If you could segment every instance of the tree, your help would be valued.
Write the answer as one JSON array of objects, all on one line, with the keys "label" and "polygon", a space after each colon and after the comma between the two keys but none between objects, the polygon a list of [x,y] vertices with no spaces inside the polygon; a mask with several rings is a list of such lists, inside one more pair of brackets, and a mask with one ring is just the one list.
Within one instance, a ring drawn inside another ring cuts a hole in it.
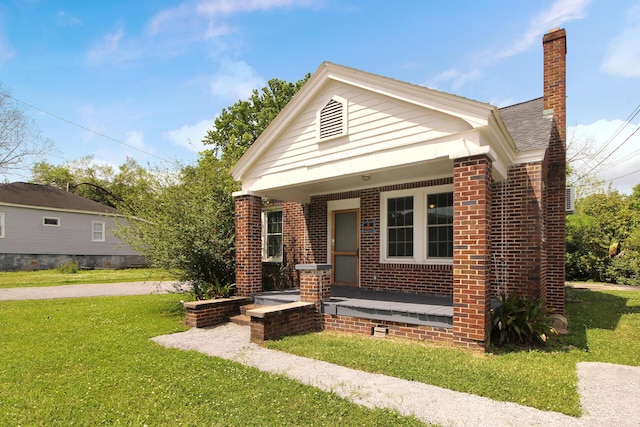
[{"label": "tree", "polygon": [[248,100],[240,100],[230,107],[223,109],[220,115],[214,120],[214,129],[208,132],[203,141],[204,144],[212,145],[214,153],[220,157],[224,164],[231,168],[244,153],[257,139],[260,135],[310,77],[308,73],[304,78],[295,83],[288,82],[277,79],[269,80],[268,85],[259,92],[255,89]]},{"label": "tree", "polygon": [[133,203],[137,195],[151,190],[152,181],[151,172],[140,166],[134,159],[128,158],[115,172],[112,166],[96,164],[93,160],[93,156],[86,156],[75,160],[67,162],[61,165],[54,165],[44,161],[36,162],[32,168],[32,183],[54,186],[62,190],[71,192],[82,197],[116,208],[128,203]]},{"label": "tree", "polygon": [[122,207],[130,219],[129,225],[118,233],[131,247],[140,252],[155,266],[172,270],[181,281],[192,285],[196,298],[200,299],[224,295],[229,292],[235,271],[234,232],[234,206],[232,192],[237,189],[237,184],[229,174],[230,169],[245,151],[249,148],[306,81],[308,77],[294,84],[275,79],[260,91],[254,90],[249,100],[241,100],[223,111],[215,121],[213,130],[209,131],[203,142],[212,146],[211,150],[202,151],[196,166],[186,166],[176,173],[169,171],[154,171],[152,185],[153,191],[136,192],[136,197],[128,197],[130,203]]},{"label": "tree", "polygon": [[631,197],[612,190],[591,194],[579,200],[576,204],[575,213],[567,217],[567,279],[606,281],[610,282],[639,284],[640,274],[637,268],[640,263],[640,211],[636,202],[640,196],[640,185]]},{"label": "tree", "polygon": [[28,117],[17,105],[6,89],[0,85],[0,174],[5,176],[10,173],[27,170],[32,162],[51,152],[53,148],[53,142],[49,139],[42,136],[34,121]]},{"label": "tree", "polygon": [[221,161],[209,153],[204,153],[196,166],[185,166],[177,176],[169,171],[154,173],[156,192],[145,192],[137,194],[136,203],[122,208],[129,217],[128,224],[116,233],[134,249],[143,254],[152,265],[172,271],[180,281],[191,285],[197,299],[225,296],[230,292],[229,284],[233,282],[234,266],[234,229],[233,200],[230,194],[234,184]]}]

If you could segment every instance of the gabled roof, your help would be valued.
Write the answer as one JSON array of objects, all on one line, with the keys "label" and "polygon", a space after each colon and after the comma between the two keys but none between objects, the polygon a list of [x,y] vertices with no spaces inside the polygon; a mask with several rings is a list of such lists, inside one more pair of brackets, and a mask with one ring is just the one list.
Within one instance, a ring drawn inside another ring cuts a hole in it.
[{"label": "gabled roof", "polygon": [[543,115],[543,98],[538,98],[503,108],[499,110],[504,123],[519,151],[528,151],[548,148],[553,123],[553,119],[552,115]]},{"label": "gabled roof", "polygon": [[0,184],[0,203],[37,207],[54,208],[54,209],[80,211],[115,214],[117,210],[113,208],[59,189],[49,186],[20,182],[14,183]]}]

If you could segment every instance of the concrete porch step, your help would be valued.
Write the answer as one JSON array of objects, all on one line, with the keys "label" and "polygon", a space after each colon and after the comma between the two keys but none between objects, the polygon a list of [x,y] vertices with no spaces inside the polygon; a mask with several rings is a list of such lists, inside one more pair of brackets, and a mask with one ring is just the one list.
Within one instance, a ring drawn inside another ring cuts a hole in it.
[{"label": "concrete porch step", "polygon": [[249,326],[251,322],[251,318],[245,314],[239,314],[241,315],[237,315],[230,317],[230,322],[238,325],[245,326]]},{"label": "concrete porch step", "polygon": [[250,316],[246,314],[248,310],[264,307],[264,305],[252,303],[253,304],[248,304],[240,306],[240,312],[241,314],[230,317],[230,321],[235,324],[240,325],[250,325],[251,320]]},{"label": "concrete porch step", "polygon": [[246,315],[247,311],[250,310],[263,307],[265,306],[261,304],[251,303],[252,304],[248,304],[240,306],[240,311],[241,315]]}]

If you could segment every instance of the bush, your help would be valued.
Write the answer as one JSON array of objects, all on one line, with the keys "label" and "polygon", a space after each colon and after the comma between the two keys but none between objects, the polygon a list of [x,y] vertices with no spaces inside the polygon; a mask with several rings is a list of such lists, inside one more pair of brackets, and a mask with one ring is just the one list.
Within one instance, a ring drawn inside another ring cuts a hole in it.
[{"label": "bush", "polygon": [[216,280],[212,283],[201,280],[194,280],[189,283],[191,286],[191,292],[193,293],[196,300],[202,300],[220,298],[226,298],[232,295],[234,290],[235,284],[221,284],[220,281]]},{"label": "bush", "polygon": [[78,273],[79,269],[79,268],[77,264],[78,263],[72,262],[71,263],[59,265],[56,269],[59,273],[64,274],[74,274]]},{"label": "bush", "polygon": [[549,335],[557,333],[550,323],[551,310],[545,308],[541,299],[531,300],[513,293],[508,296],[502,294],[500,299],[501,307],[494,312],[492,327],[492,335],[494,340],[500,345],[509,343],[530,345],[533,344],[545,344]]}]

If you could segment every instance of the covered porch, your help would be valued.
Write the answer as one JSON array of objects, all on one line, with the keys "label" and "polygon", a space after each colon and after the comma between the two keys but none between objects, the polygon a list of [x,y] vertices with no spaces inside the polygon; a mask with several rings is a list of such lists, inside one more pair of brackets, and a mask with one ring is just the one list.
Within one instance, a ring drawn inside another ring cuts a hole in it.
[{"label": "covered porch", "polygon": [[[379,291],[343,286],[333,285],[331,289],[329,298],[321,302],[321,313],[334,316],[345,316],[383,322],[392,322],[451,329],[453,326],[453,296],[424,295],[385,291]],[[265,292],[254,295],[254,303],[262,305],[277,305],[301,301],[300,289]]]}]

